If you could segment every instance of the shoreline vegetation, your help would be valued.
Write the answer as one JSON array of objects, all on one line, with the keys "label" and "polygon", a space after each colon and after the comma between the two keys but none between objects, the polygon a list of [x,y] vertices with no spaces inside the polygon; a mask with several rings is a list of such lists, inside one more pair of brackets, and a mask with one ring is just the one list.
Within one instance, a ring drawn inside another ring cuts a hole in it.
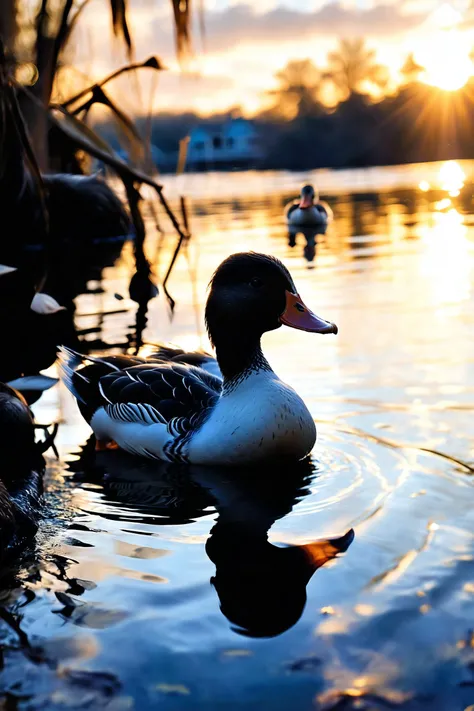
[{"label": "shoreline vegetation", "polygon": [[[241,168],[306,170],[322,168],[340,169],[450,160],[470,159],[474,157],[474,138],[471,128],[474,117],[474,75],[462,87],[451,90],[425,83],[426,70],[410,53],[400,71],[400,83],[395,87],[391,81],[388,69],[378,63],[375,53],[361,39],[341,40],[337,50],[329,54],[327,68],[319,70],[310,59],[291,61],[275,75],[277,89],[266,91],[261,101],[265,107],[250,120],[259,136],[261,156]],[[162,112],[149,116],[135,118],[139,133],[147,132],[161,157],[155,161],[160,172],[172,172],[176,170],[179,142],[198,127],[211,132],[219,125],[243,115],[239,106],[226,112],[205,116],[190,111],[182,113]],[[111,121],[103,121],[95,127],[116,149],[120,148],[120,138]],[[327,97],[333,97],[332,105],[327,104]],[[227,165],[227,170],[240,166]]]},{"label": "shoreline vegetation", "polygon": [[[321,168],[344,169],[474,158],[474,135],[471,128],[474,118],[474,79],[455,94],[416,81],[401,87],[396,94],[375,102],[366,95],[354,93],[334,109],[328,110],[316,105],[309,107],[291,119],[285,119],[275,113],[263,112],[252,119],[252,123],[261,137],[263,157],[243,167],[264,170],[309,170]],[[222,123],[236,116],[236,110],[204,118],[193,112],[178,114],[160,112],[151,118],[151,141],[165,157],[165,162],[156,161],[159,172],[176,172],[179,142],[196,126],[210,129],[218,123]],[[113,123],[108,121],[96,125],[96,129],[117,150],[121,148]],[[137,122],[138,130],[148,119],[138,117]],[[231,170],[238,166],[226,166]]]}]

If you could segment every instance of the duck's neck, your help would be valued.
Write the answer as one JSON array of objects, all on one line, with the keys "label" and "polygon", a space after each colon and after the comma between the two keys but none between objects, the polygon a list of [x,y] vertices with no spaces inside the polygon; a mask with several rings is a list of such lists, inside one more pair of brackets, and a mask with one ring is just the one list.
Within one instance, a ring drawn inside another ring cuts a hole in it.
[{"label": "duck's neck", "polygon": [[260,336],[254,336],[247,334],[245,336],[234,334],[231,336],[220,337],[213,340],[216,350],[216,355],[219,366],[224,378],[224,391],[229,391],[245,379],[252,373],[260,371],[272,371],[271,367],[262,352],[260,341]]}]

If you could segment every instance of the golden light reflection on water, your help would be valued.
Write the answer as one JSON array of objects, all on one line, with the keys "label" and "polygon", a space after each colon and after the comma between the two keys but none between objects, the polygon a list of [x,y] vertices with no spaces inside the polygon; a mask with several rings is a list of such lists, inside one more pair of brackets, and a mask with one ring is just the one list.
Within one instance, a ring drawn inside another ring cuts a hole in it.
[{"label": "golden light reflection on water", "polygon": [[456,197],[464,185],[465,178],[466,178],[465,174],[458,162],[454,161],[448,161],[441,166],[439,173],[440,188],[447,191],[451,197]]},{"label": "golden light reflection on water", "polygon": [[434,207],[436,211],[441,212],[451,207],[452,203],[450,198],[443,198],[443,199],[439,201],[434,204]]},{"label": "golden light reflection on water", "polygon": [[[316,702],[326,708],[338,708],[342,697],[358,698],[367,695],[374,695],[378,698],[374,700],[378,709],[379,707],[377,701],[381,702],[380,708],[401,704],[409,698],[410,694],[391,687],[390,684],[396,679],[398,672],[396,665],[388,660],[382,653],[374,653],[366,656],[365,670],[360,675],[355,675],[341,664],[338,668],[332,670],[326,675],[331,687],[330,689],[318,695]],[[350,705],[349,708],[360,708],[356,701],[354,706]],[[375,708],[371,703],[370,708]],[[347,705],[343,703],[342,708]]]},{"label": "golden light reflection on water", "polygon": [[422,275],[429,277],[433,300],[437,304],[457,303],[468,298],[471,292],[471,275],[473,267],[474,245],[468,237],[468,228],[464,223],[463,216],[458,213],[456,209],[452,208],[445,212],[436,212],[432,214],[432,226],[422,226],[420,231],[425,250],[422,266]]},{"label": "golden light reflection on water", "polygon": [[418,188],[423,192],[427,192],[431,189],[437,188],[448,192],[450,197],[457,197],[464,186],[466,178],[466,175],[459,162],[452,160],[443,163],[440,167],[432,183],[426,179],[422,179],[418,184]]}]

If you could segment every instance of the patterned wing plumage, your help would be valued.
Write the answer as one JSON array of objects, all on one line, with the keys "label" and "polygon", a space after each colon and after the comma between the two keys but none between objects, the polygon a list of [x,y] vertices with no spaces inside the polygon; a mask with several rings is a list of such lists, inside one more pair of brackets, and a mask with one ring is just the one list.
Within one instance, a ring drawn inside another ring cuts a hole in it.
[{"label": "patterned wing plumage", "polygon": [[144,424],[166,423],[171,434],[182,435],[197,427],[201,419],[205,417],[205,413],[214,405],[220,393],[221,381],[198,367],[169,363],[149,363],[133,366],[123,371],[112,372],[100,378],[99,387],[107,414],[113,419],[123,422],[140,422]]},{"label": "patterned wing plumage", "polygon": [[[207,353],[187,353],[179,349],[159,346],[156,352],[146,358],[131,356],[114,356],[98,357],[84,356],[64,347],[60,349],[60,368],[63,380],[76,397],[83,416],[90,422],[97,411],[103,409],[109,418],[117,423],[144,425],[165,425],[172,439],[167,443],[165,455],[172,461],[185,461],[183,450],[187,440],[207,418],[220,395],[222,388],[222,378],[205,370],[206,365],[219,373],[215,359]],[[145,455],[154,456],[152,452],[142,450]]]}]

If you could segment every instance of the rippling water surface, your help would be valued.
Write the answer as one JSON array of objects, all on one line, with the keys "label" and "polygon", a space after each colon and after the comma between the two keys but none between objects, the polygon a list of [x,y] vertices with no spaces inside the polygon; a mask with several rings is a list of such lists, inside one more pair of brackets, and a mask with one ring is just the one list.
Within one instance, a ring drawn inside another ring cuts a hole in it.
[{"label": "rippling water surface", "polygon": [[[335,222],[319,241],[313,261],[304,259],[302,237],[294,248],[289,248],[281,210],[305,176],[242,174],[168,179],[172,197],[184,190],[192,199],[192,242],[179,259],[168,286],[178,305],[172,322],[163,295],[151,302],[145,340],[169,340],[187,347],[208,346],[201,320],[207,282],[220,261],[231,252],[251,249],[274,254],[286,262],[306,303],[322,316],[339,324],[339,335],[323,337],[283,328],[264,336],[264,351],[277,373],[303,395],[318,425],[318,440],[309,465],[264,472],[260,478],[214,470],[148,464],[111,452],[95,459],[86,444],[90,432],[65,388],[52,388],[34,407],[39,422],[62,419],[58,438],[61,461],[49,460],[45,518],[35,548],[3,595],[6,605],[1,631],[4,646],[2,684],[12,709],[169,709],[383,709],[388,708],[462,710],[474,704],[473,419],[474,397],[474,242],[472,188],[440,180],[440,165],[318,176],[335,216]],[[120,344],[133,323],[135,305],[126,298],[131,259],[128,245],[115,266],[103,270],[103,293],[78,295],[76,322],[87,338]],[[163,240],[150,238],[149,250],[159,276],[165,271],[175,238],[170,230]],[[353,527],[355,533],[331,544]],[[456,168],[444,172],[456,181]]]}]

